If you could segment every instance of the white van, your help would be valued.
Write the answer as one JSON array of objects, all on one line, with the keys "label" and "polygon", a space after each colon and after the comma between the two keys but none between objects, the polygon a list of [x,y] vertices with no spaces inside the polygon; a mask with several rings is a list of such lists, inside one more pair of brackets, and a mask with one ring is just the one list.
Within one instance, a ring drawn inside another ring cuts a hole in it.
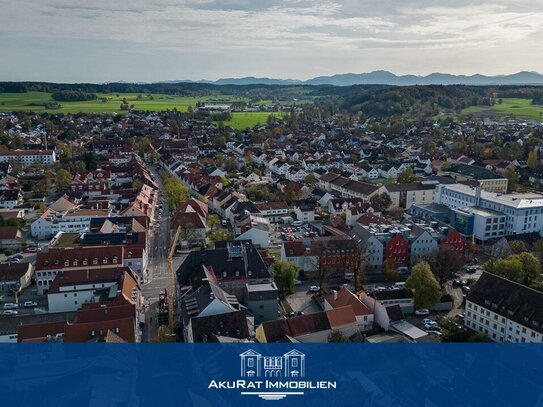
[{"label": "white van", "polygon": [[302,221],[294,221],[291,225],[291,226],[298,227],[302,226],[305,223]]}]

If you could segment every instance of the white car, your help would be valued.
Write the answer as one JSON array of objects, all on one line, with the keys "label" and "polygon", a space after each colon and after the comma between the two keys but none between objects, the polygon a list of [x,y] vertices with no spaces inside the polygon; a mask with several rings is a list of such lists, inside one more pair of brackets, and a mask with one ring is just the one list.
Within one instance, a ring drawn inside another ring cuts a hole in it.
[{"label": "white car", "polygon": [[5,311],[6,310],[10,310],[17,309],[19,307],[18,304],[12,303],[5,303],[3,307]]},{"label": "white car", "polygon": [[423,324],[432,324],[437,323],[431,319],[427,318],[424,318],[422,321]]},{"label": "white car", "polygon": [[302,285],[302,281],[300,280],[295,280],[295,283],[293,284],[298,285]]},{"label": "white car", "polygon": [[23,304],[24,307],[37,307],[37,302],[33,301],[25,301]]},{"label": "white car", "polygon": [[420,309],[415,311],[415,314],[419,316],[426,316],[430,314],[429,310],[427,309]]},{"label": "white car", "polygon": [[3,315],[9,316],[16,315],[19,313],[17,311],[13,310],[6,310],[2,312],[2,316]]},{"label": "white car", "polygon": [[318,286],[311,286],[309,290],[311,292],[318,292],[320,291],[320,287]]}]

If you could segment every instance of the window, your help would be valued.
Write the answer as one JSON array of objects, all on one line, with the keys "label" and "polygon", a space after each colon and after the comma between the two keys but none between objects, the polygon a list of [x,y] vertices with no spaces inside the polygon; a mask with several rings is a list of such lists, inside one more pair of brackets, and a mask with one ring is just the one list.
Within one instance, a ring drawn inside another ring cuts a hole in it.
[{"label": "window", "polygon": [[296,358],[292,360],[292,367],[298,367],[298,359]]}]

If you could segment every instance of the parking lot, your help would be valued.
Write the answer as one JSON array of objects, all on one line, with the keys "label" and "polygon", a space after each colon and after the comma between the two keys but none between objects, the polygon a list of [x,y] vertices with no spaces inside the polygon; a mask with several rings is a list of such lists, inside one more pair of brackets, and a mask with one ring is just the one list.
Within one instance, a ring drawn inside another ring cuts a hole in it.
[{"label": "parking lot", "polygon": [[322,311],[316,301],[312,299],[313,293],[309,292],[309,288],[313,284],[306,283],[296,286],[296,292],[286,298],[287,301],[295,313],[302,312],[305,314],[308,314]]},{"label": "parking lot", "polygon": [[288,226],[278,227],[277,233],[279,238],[284,241],[290,241],[299,240],[303,238],[315,237],[318,236],[318,232],[310,225],[306,224],[298,227],[294,226]]}]

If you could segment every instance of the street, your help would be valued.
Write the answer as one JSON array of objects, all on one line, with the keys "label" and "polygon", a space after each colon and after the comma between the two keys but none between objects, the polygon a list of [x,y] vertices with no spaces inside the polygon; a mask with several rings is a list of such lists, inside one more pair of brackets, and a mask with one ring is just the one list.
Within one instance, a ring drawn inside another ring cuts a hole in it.
[{"label": "street", "polygon": [[141,289],[146,300],[145,327],[144,325],[142,340],[148,342],[157,335],[158,323],[156,315],[159,295],[168,285],[168,279],[167,258],[169,247],[169,233],[170,215],[168,205],[164,200],[164,191],[161,179],[156,169],[150,166],[150,169],[159,187],[161,199],[163,203],[163,207],[162,219],[157,227],[153,229],[150,238],[151,239],[147,278]]}]

